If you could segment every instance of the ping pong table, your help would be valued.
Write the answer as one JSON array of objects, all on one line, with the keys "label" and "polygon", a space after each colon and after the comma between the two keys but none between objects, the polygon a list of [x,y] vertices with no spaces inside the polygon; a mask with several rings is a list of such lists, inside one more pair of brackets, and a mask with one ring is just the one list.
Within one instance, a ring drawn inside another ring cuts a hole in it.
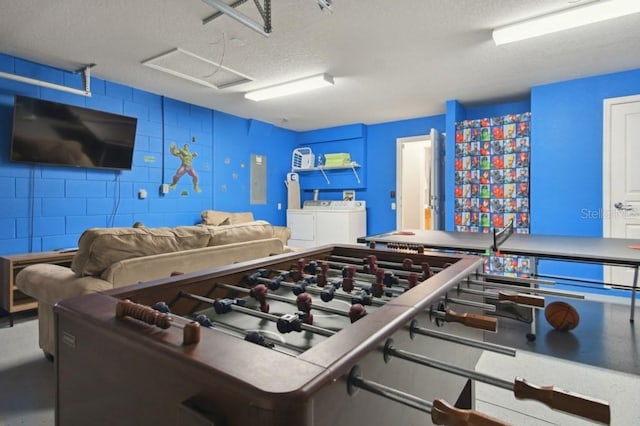
[{"label": "ping pong table", "polygon": [[412,229],[362,237],[357,240],[361,243],[404,246],[438,250],[449,250],[483,254],[499,253],[499,254],[531,257],[535,266],[539,259],[558,260],[574,262],[598,264],[633,268],[634,274],[632,287],[630,322],[634,322],[635,304],[640,265],[640,250],[631,247],[640,247],[640,240],[629,239],[547,235],[517,234],[506,228],[508,232],[480,233],[416,230]]}]

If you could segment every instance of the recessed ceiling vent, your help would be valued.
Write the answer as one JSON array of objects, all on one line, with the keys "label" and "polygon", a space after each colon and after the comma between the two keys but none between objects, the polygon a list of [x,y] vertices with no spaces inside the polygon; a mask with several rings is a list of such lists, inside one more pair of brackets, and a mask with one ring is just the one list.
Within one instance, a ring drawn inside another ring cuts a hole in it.
[{"label": "recessed ceiling vent", "polygon": [[176,48],[157,56],[141,62],[144,65],[172,75],[215,89],[222,89],[241,84],[247,83],[254,80],[249,77],[210,60],[179,48]]}]

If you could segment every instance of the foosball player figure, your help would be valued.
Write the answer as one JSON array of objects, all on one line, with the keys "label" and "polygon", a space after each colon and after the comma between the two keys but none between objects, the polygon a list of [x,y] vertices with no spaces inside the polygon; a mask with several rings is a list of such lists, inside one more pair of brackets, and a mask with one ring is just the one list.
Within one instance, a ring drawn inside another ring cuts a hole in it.
[{"label": "foosball player figure", "polygon": [[349,311],[349,317],[352,324],[367,315],[367,312],[364,306],[360,304],[355,304],[353,305],[352,305]]},{"label": "foosball player figure", "polygon": [[407,278],[408,283],[408,287],[404,290],[407,291],[413,288],[419,284],[420,283],[418,280],[417,274],[414,272],[413,272],[409,274]]},{"label": "foosball player figure", "polygon": [[263,268],[262,268],[257,271],[253,273],[248,275],[245,277],[245,281],[250,285],[255,285],[259,283],[261,278],[267,278],[269,274],[267,269]]},{"label": "foosball player figure", "polygon": [[342,286],[342,281],[344,281],[339,279],[335,279],[331,281],[329,286],[325,287],[321,292],[320,296],[322,301],[325,302],[329,302],[334,299],[335,291]]},{"label": "foosball player figure", "polygon": [[374,274],[376,273],[377,269],[377,259],[375,255],[369,255],[363,259],[364,263],[364,265],[363,269],[365,273]]},{"label": "foosball player figure", "polygon": [[297,296],[296,300],[296,304],[299,311],[303,312],[307,315],[306,320],[303,319],[304,322],[308,324],[313,324],[313,315],[311,314],[312,298],[308,293],[302,293]]},{"label": "foosball player figure", "polygon": [[214,302],[214,309],[217,314],[224,314],[232,311],[232,305],[242,306],[246,305],[244,299],[219,299]]},{"label": "foosball player figure", "polygon": [[244,339],[246,341],[260,345],[269,348],[274,348],[274,344],[265,340],[265,338],[260,332],[256,331],[248,331]]},{"label": "foosball player figure", "polygon": [[394,286],[399,284],[399,280],[398,277],[396,277],[392,271],[388,271],[384,272],[384,277],[383,282],[386,287],[390,288]]},{"label": "foosball player figure", "polygon": [[307,273],[312,275],[316,275],[318,271],[318,265],[316,261],[311,261],[305,265],[304,266],[303,271]]},{"label": "foosball player figure", "polygon": [[292,290],[293,294],[297,296],[298,295],[306,292],[306,288],[310,285],[315,283],[316,281],[316,276],[309,276],[303,279],[303,281],[298,283],[294,286]]},{"label": "foosball player figure", "polygon": [[214,327],[214,323],[205,315],[203,314],[199,314],[195,319],[195,321],[199,323],[200,325],[208,328],[212,328]]},{"label": "foosball player figure", "polygon": [[317,272],[316,277],[316,285],[320,287],[324,287],[327,283],[327,276],[330,265],[326,262],[320,261],[319,264],[320,270]]},{"label": "foosball player figure", "polygon": [[305,312],[299,312],[295,314],[286,314],[277,319],[277,323],[276,323],[278,331],[284,334],[294,331],[298,332],[302,331],[301,325],[306,322],[307,324],[308,316]]},{"label": "foosball player figure", "polygon": [[268,313],[270,307],[266,300],[268,289],[264,284],[258,284],[249,291],[249,295],[260,303],[260,310],[263,312]]},{"label": "foosball player figure", "polygon": [[361,290],[359,293],[352,297],[351,301],[352,305],[360,304],[361,305],[372,305],[372,296],[365,290]]},{"label": "foosball player figure", "polygon": [[354,278],[356,270],[355,266],[345,266],[342,270],[342,274],[343,278],[342,283],[342,289],[347,293],[351,292],[354,288]]},{"label": "foosball player figure", "polygon": [[403,270],[410,271],[412,271],[413,267],[413,260],[409,258],[405,258],[402,262],[402,266]]},{"label": "foosball player figure", "polygon": [[290,278],[294,281],[299,281],[303,279],[303,274],[306,264],[306,259],[302,258],[301,258],[297,260],[297,265],[292,266],[290,270]]},{"label": "foosball player figure", "polygon": [[372,288],[371,292],[374,297],[381,297],[383,294],[383,288],[384,270],[380,269],[379,268],[376,272],[376,281],[372,284]]},{"label": "foosball player figure", "polygon": [[433,276],[434,274],[430,267],[430,264],[427,262],[423,262],[421,263],[423,274],[422,272],[422,276],[421,280],[424,281]]},{"label": "foosball player figure", "polygon": [[169,314],[171,313],[171,309],[169,307],[166,302],[162,301],[158,302],[157,302],[151,306],[151,308],[159,312]]}]

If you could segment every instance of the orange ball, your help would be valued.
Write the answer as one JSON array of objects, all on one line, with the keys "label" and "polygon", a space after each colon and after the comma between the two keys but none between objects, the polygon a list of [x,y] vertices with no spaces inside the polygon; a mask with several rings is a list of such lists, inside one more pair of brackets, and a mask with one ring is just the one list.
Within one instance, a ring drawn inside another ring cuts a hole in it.
[{"label": "orange ball", "polygon": [[555,301],[546,306],[545,311],[545,317],[548,323],[555,329],[559,331],[568,331],[573,329],[579,324],[579,315],[576,309],[571,305],[567,303],[559,301]]}]

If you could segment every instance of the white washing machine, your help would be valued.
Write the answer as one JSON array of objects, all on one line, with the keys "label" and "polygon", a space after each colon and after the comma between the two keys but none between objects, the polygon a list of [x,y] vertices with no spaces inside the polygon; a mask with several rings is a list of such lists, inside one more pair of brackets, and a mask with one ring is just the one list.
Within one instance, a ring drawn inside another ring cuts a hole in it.
[{"label": "white washing machine", "polygon": [[330,244],[355,244],[358,238],[366,235],[366,205],[364,201],[341,201],[319,200],[309,200],[304,202],[302,209],[287,209],[287,225],[292,232],[288,244],[293,247],[312,247]]}]

